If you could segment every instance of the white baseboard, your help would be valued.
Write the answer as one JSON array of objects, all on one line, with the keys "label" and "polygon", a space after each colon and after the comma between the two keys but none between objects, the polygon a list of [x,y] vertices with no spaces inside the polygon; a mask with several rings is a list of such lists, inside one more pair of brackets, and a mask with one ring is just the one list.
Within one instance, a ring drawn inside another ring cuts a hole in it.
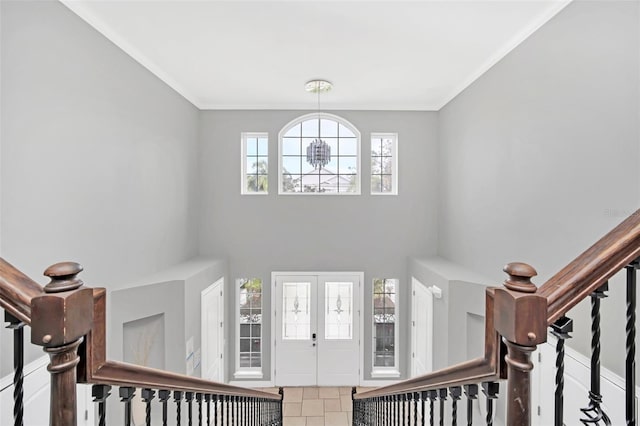
[{"label": "white baseboard", "polygon": [[250,388],[274,387],[273,382],[271,381],[263,381],[247,380],[237,381],[239,380],[229,381],[229,385]]}]

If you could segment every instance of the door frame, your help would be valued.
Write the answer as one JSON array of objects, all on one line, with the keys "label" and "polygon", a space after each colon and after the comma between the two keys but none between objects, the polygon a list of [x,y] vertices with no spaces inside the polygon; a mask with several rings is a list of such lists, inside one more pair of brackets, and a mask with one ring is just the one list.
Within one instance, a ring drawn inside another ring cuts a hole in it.
[{"label": "door frame", "polygon": [[270,355],[271,360],[270,365],[271,382],[275,384],[276,348],[275,350],[276,332],[276,306],[277,302],[275,298],[276,292],[276,276],[327,276],[325,277],[352,275],[358,277],[360,281],[359,290],[360,305],[357,310],[359,319],[359,365],[358,386],[364,382],[364,346],[363,342],[364,328],[364,314],[363,310],[364,302],[364,272],[344,271],[332,271],[328,272],[308,271],[273,271],[271,274],[271,308],[270,319],[271,325],[270,348]]},{"label": "door frame", "polygon": [[428,315],[427,321],[430,322],[431,327],[427,327],[427,344],[429,353],[428,356],[428,364],[430,365],[424,366],[428,369],[427,373],[433,371],[433,333],[434,317],[433,313],[434,307],[434,295],[431,289],[415,277],[411,276],[411,310],[411,334],[410,377],[415,377],[415,365],[416,337],[417,328],[415,324],[417,308],[415,305],[416,301],[415,292],[418,286],[422,287],[430,299],[430,311]]},{"label": "door frame", "polygon": [[226,341],[225,336],[226,324],[224,307],[225,303],[224,297],[225,283],[224,277],[220,277],[205,289],[201,291],[201,308],[200,312],[201,320],[201,360],[201,377],[204,377],[205,371],[205,366],[209,360],[210,356],[205,348],[208,346],[204,345],[208,338],[206,334],[207,327],[204,312],[205,307],[204,302],[206,295],[215,290],[219,289],[221,293],[220,300],[220,305],[216,308],[221,311],[222,324],[218,338],[219,342],[220,353],[222,356],[220,366],[220,371],[221,381],[224,382],[226,372],[225,365],[226,363],[225,348]]}]

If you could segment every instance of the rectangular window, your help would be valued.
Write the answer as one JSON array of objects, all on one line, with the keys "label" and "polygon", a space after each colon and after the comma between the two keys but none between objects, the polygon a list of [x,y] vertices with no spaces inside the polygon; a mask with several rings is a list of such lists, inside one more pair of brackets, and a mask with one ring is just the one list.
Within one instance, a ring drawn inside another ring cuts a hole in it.
[{"label": "rectangular window", "polygon": [[389,133],[372,133],[371,138],[371,193],[375,195],[384,194],[397,195],[398,191],[397,176],[397,134]]},{"label": "rectangular window", "polygon": [[374,279],[373,284],[373,368],[372,377],[395,377],[399,376],[397,349],[398,345],[397,300],[398,279]]},{"label": "rectangular window", "polygon": [[262,378],[262,372],[262,280],[257,278],[250,279],[241,279],[237,280],[238,320],[238,338],[236,347],[237,359],[237,365],[235,377],[243,377]]},{"label": "rectangular window", "polygon": [[241,179],[242,183],[241,194],[268,194],[268,133],[242,133],[242,172]]}]

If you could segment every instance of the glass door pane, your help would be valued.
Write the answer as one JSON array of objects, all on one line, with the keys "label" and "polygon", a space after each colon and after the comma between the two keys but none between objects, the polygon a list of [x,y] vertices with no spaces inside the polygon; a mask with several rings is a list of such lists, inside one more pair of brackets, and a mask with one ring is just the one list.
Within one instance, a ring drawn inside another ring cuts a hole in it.
[{"label": "glass door pane", "polygon": [[348,339],[352,339],[353,315],[353,282],[335,282],[325,281],[325,296],[324,305],[325,319],[325,339],[337,340]]},{"label": "glass door pane", "polygon": [[283,285],[283,307],[282,336],[283,340],[307,340],[311,338],[310,286],[311,282],[285,282]]}]

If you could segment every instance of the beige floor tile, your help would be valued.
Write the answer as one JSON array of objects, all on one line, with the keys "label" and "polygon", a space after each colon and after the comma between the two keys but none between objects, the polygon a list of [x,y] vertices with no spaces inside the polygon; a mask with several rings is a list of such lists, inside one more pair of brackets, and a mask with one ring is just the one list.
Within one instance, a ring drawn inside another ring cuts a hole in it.
[{"label": "beige floor tile", "polygon": [[325,412],[328,412],[343,411],[341,407],[341,403],[340,399],[336,398],[337,399],[325,399],[324,402],[324,408]]},{"label": "beige floor tile", "polygon": [[304,387],[303,399],[317,399],[319,398],[319,394],[318,389],[317,387]]},{"label": "beige floor tile", "polygon": [[339,388],[335,387],[320,387],[319,390],[319,398],[321,399],[338,398],[340,397]]},{"label": "beige floor tile", "polygon": [[341,403],[341,411],[351,411],[352,409],[352,400],[351,396],[347,396],[343,395],[340,397]]},{"label": "beige floor tile", "polygon": [[317,416],[324,416],[324,401],[319,399],[304,399],[302,403],[302,410],[301,415],[306,417]]},{"label": "beige floor tile", "polygon": [[301,416],[301,412],[302,404],[301,402],[295,403],[286,402],[282,405],[284,405],[284,410],[283,416],[288,417],[297,417]]},{"label": "beige floor tile", "polygon": [[350,387],[340,387],[339,390],[340,395],[351,395],[352,388]]},{"label": "beige floor tile", "polygon": [[325,418],[323,417],[317,416],[315,417],[307,417],[306,420],[306,426],[325,426]]},{"label": "beige floor tile", "polygon": [[304,388],[300,387],[288,387],[284,389],[284,402],[302,402]]},{"label": "beige floor tile", "polygon": [[349,426],[348,416],[346,412],[329,412],[325,414],[325,426]]},{"label": "beige floor tile", "polygon": [[284,417],[283,420],[283,426],[306,426],[306,418],[304,417]]}]

